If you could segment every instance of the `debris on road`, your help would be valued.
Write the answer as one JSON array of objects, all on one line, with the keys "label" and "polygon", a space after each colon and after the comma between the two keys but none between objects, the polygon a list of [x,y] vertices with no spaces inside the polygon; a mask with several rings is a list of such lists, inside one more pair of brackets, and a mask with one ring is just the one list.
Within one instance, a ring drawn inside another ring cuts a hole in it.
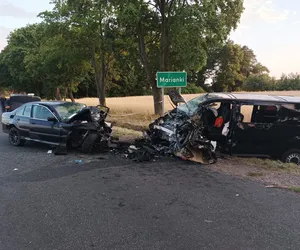
[{"label": "debris on road", "polygon": [[84,162],[81,160],[75,160],[75,163],[78,164],[82,164]]},{"label": "debris on road", "polygon": [[268,185],[264,187],[269,188],[275,188],[284,189],[288,189],[291,187],[280,185]]},{"label": "debris on road", "polygon": [[14,168],[13,171],[18,171],[18,168]]}]

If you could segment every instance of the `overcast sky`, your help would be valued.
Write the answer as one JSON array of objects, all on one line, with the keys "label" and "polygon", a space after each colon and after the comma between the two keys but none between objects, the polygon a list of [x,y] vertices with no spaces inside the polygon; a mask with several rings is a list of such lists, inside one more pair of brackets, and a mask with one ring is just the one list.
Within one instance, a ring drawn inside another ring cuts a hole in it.
[{"label": "overcast sky", "polygon": [[[265,65],[270,69],[272,75],[278,77],[283,73],[300,72],[300,0],[244,0],[245,10],[238,28],[231,36],[234,41],[242,45],[246,45],[253,49],[259,61]],[[24,26],[29,23],[34,23],[40,20],[35,16],[42,11],[52,9],[48,0],[0,0],[0,51],[6,44],[6,38],[9,33],[15,29]]]}]

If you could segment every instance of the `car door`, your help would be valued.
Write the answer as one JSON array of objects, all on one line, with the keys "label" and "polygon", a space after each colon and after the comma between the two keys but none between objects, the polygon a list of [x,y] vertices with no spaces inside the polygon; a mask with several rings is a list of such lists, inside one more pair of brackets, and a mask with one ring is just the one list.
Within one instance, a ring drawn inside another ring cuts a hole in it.
[{"label": "car door", "polygon": [[15,123],[20,132],[20,135],[26,138],[29,138],[30,123],[31,111],[32,105],[30,104],[26,105],[24,105],[19,109],[17,110],[15,118]]},{"label": "car door", "polygon": [[243,104],[237,107],[236,118],[235,126],[232,139],[232,154],[253,155],[270,155],[270,148],[277,143],[277,139],[276,135],[278,132],[278,115],[277,117],[278,107],[273,104]]},{"label": "car door", "polygon": [[[34,141],[44,142],[49,144],[58,145],[60,142],[60,129],[59,122],[56,116],[52,113],[48,107],[38,104],[34,104],[32,108],[32,116],[30,120],[30,139]],[[48,118],[55,118],[55,121],[49,121]]]}]

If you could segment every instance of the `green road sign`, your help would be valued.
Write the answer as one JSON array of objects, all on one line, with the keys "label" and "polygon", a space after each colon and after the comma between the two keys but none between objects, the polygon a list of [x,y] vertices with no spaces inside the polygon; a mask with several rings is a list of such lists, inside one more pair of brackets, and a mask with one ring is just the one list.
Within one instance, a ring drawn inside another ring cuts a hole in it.
[{"label": "green road sign", "polygon": [[157,87],[159,88],[178,87],[186,87],[187,85],[187,73],[185,72],[157,72]]}]

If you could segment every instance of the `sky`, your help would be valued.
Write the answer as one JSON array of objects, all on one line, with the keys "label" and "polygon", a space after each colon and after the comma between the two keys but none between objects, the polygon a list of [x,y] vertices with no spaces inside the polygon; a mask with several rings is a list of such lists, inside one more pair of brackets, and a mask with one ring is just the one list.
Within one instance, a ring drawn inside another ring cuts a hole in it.
[{"label": "sky", "polygon": [[[244,5],[245,9],[237,29],[231,33],[230,38],[235,42],[242,45],[246,45],[253,50],[257,56],[258,61],[268,67],[272,76],[280,77],[282,73],[289,74],[287,73],[296,72],[300,73],[300,30],[300,0],[244,0]],[[8,34],[15,29],[25,26],[30,23],[33,23],[41,21],[35,16],[42,11],[52,9],[49,0],[0,0],[0,50],[4,48]]]}]

